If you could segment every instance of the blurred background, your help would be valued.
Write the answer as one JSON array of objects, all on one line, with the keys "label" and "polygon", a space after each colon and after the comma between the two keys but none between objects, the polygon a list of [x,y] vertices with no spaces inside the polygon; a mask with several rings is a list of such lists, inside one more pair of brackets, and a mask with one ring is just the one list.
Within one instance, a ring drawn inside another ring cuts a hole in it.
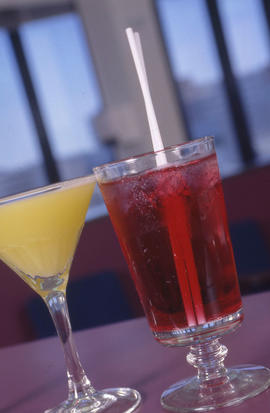
[{"label": "blurred background", "polygon": [[[91,173],[93,167],[102,163],[151,150],[151,143],[141,93],[124,31],[130,25],[141,34],[151,91],[165,145],[175,144],[206,135],[214,135],[221,172],[223,178],[226,203],[242,293],[258,292],[270,288],[270,4],[267,0],[16,0],[0,0],[0,197],[55,182]],[[107,285],[105,280],[108,275],[118,290],[112,296],[123,295],[124,309],[118,318],[93,321],[93,314],[77,327],[74,316],[75,329],[141,315],[142,311],[99,192],[96,189],[71,273],[73,282],[90,282],[82,288],[90,293],[95,276],[104,283],[98,289]],[[34,293],[2,263],[0,269],[3,281],[0,293],[0,305],[5,314],[6,327],[0,346],[12,344],[47,335],[39,331],[33,314],[37,312],[34,301]]]}]

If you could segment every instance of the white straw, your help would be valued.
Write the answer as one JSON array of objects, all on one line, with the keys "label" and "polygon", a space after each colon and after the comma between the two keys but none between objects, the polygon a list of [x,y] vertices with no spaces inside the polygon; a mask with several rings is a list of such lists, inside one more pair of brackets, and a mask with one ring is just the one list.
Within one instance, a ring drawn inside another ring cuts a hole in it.
[{"label": "white straw", "polygon": [[[134,32],[132,28],[126,28],[126,33],[131,51],[140,84],[143,96],[148,120],[151,136],[154,151],[158,151],[164,149],[164,147],[161,136],[155,112],[152,100],[149,86],[148,82],[146,69],[144,61],[142,45],[141,44],[140,37],[138,32]],[[166,163],[166,157],[164,153],[160,153],[157,159],[157,164],[161,165],[162,164]]]}]

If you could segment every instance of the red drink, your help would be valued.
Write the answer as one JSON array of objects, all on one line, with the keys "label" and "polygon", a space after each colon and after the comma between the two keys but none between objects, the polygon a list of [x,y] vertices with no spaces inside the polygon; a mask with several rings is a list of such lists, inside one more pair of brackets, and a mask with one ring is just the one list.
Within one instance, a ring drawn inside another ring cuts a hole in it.
[{"label": "red drink", "polygon": [[107,207],[151,328],[157,337],[176,330],[188,329],[221,319],[241,309],[241,300],[227,221],[222,187],[215,154],[184,163],[176,163],[105,182],[99,183]]},{"label": "red drink", "polygon": [[98,167],[94,171],[142,303],[150,325],[156,340],[163,344],[173,346],[190,345],[190,351],[187,357],[188,363],[197,368],[198,372],[196,376],[180,381],[164,391],[161,397],[162,406],[172,411],[184,412],[207,411],[220,407],[234,405],[265,390],[270,384],[270,370],[259,366],[239,366],[233,369],[226,369],[223,363],[228,349],[219,343],[220,336],[236,329],[241,324],[242,318],[241,298],[228,228],[223,194],[215,152],[213,137],[206,137],[185,144]]}]

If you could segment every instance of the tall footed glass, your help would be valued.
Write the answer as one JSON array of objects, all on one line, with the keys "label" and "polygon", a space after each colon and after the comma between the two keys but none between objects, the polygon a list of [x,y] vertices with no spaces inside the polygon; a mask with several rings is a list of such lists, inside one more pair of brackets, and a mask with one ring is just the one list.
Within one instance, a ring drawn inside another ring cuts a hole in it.
[{"label": "tall footed glass", "polygon": [[46,413],[97,413],[101,412],[112,413],[133,412],[137,407],[142,399],[137,391],[127,388],[115,388],[98,391],[94,389],[86,375],[80,361],[76,347],[73,340],[66,300],[66,288],[71,264],[84,222],[89,203],[91,199],[95,184],[95,177],[91,175],[86,177],[74,179],[5,198],[0,200],[0,258],[11,268],[32,288],[43,298],[50,312],[63,347],[67,369],[68,385],[68,398],[57,407],[47,410]]},{"label": "tall footed glass", "polygon": [[270,384],[270,370],[260,366],[240,366],[232,368],[226,368],[223,363],[227,353],[227,348],[219,342],[220,337],[237,329],[243,320],[242,305],[226,214],[223,193],[214,146],[213,137],[206,137],[195,141],[95,168],[94,171],[112,221],[155,339],[166,346],[189,346],[188,363],[197,368],[197,376],[176,383],[164,392],[161,397],[162,406],[173,411],[185,412],[213,410],[217,407],[234,405],[265,390]]}]

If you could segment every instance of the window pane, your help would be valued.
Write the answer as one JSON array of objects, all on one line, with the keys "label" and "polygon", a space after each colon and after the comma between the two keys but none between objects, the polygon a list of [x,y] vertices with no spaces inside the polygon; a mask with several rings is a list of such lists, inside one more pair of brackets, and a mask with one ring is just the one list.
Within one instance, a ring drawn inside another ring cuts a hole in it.
[{"label": "window pane", "polygon": [[101,103],[96,80],[79,18],[76,14],[65,14],[28,23],[23,25],[20,30],[30,68],[52,149],[60,170],[61,178],[65,179],[89,173],[93,166],[111,159],[109,150],[98,140],[92,126],[91,120],[98,111]]},{"label": "window pane", "polygon": [[270,54],[269,41],[266,23],[266,19],[263,12],[262,3],[256,0],[230,0],[222,1],[218,0],[218,4],[223,20],[223,24],[226,37],[229,47],[230,56],[235,74],[238,78],[240,89],[250,126],[254,146],[259,158],[258,162],[270,160],[270,119],[269,115],[270,109]]},{"label": "window pane", "polygon": [[8,36],[7,32],[1,29],[0,32],[0,105],[1,109],[0,116],[0,128],[1,132],[0,149],[0,196],[4,196],[29,189],[46,184],[47,180],[42,164],[43,160],[32,119],[18,69]]},{"label": "window pane", "polygon": [[216,146],[221,172],[223,176],[235,173],[243,167],[232,123],[227,101],[224,91],[222,70],[220,66],[209,20],[204,2],[200,0],[158,0],[157,4],[163,31],[173,72],[182,100],[189,129],[193,138],[205,135],[214,135],[216,139]]}]

